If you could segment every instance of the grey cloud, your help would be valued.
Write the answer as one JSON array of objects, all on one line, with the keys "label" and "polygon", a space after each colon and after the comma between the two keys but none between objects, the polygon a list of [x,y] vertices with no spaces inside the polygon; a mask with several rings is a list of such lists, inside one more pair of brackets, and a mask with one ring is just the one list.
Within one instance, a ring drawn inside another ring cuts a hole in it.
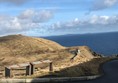
[{"label": "grey cloud", "polygon": [[94,4],[93,5],[91,9],[90,7],[90,11],[96,11],[105,9],[113,6],[117,4],[118,4],[118,0],[95,0]]},{"label": "grey cloud", "polygon": [[28,1],[31,1],[29,0],[0,0],[0,3],[10,3],[18,5],[22,4]]},{"label": "grey cloud", "polygon": [[52,17],[53,19],[53,15],[54,16],[52,11],[48,10],[46,10],[36,11],[32,9],[29,9],[21,13],[18,17],[20,19],[30,20],[35,23],[40,23],[49,21]]},{"label": "grey cloud", "polygon": [[41,22],[46,22],[50,20],[53,16],[53,12],[48,10],[49,11],[43,10],[39,12],[36,12],[34,16],[33,17],[33,22],[37,23],[39,22],[43,23]]},{"label": "grey cloud", "polygon": [[35,11],[32,9],[28,9],[24,11],[17,17],[20,19],[30,19],[34,16],[32,15],[35,15]]}]

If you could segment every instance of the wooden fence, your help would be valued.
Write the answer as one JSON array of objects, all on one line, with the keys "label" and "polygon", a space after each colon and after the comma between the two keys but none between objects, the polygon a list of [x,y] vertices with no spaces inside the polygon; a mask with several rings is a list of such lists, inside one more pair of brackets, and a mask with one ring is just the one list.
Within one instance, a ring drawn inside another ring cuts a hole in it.
[{"label": "wooden fence", "polygon": [[[26,63],[14,65],[9,66],[5,67],[5,75],[6,79],[8,77],[13,77],[14,73],[13,70],[21,69],[25,70],[25,74],[26,76],[29,75],[33,75],[35,72],[35,68],[39,68],[37,67],[41,68],[40,67],[45,65],[46,64],[50,65],[49,66],[49,70],[50,72],[53,71],[53,66],[52,61],[48,60],[44,60],[46,61],[39,61]],[[17,72],[18,74],[18,71]]]}]

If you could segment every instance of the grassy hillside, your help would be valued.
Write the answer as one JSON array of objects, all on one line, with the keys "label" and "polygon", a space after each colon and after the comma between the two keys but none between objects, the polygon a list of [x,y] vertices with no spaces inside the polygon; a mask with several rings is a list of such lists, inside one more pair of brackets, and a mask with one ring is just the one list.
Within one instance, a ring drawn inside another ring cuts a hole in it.
[{"label": "grassy hillside", "polygon": [[11,64],[19,62],[26,62],[34,59],[34,61],[36,57],[33,57],[33,56],[41,54],[43,54],[51,52],[60,50],[66,48],[60,45],[55,42],[41,38],[35,38],[19,35],[10,35],[8,36],[0,37],[0,61],[4,62],[3,63],[1,63],[2,66],[3,64],[4,63],[4,65]]},{"label": "grassy hillside", "polygon": [[55,42],[40,38],[36,38],[28,37],[20,35],[11,35],[9,36],[1,37],[0,40],[0,48],[1,48],[0,52],[2,52],[3,56],[6,55],[10,55],[14,56],[19,55],[25,55],[29,54],[27,55],[34,53],[41,53],[47,51],[54,51],[59,50],[65,48]]},{"label": "grassy hillside", "polygon": [[106,57],[104,58],[94,58],[89,61],[85,62],[79,64],[64,68],[62,70],[53,72],[53,73],[45,75],[46,76],[41,76],[44,77],[48,77],[52,76],[55,77],[53,76],[58,77],[74,77],[85,76],[89,76],[101,74],[103,73],[100,67],[102,66],[102,64],[113,59],[111,56],[111,58],[109,57],[110,58]]},{"label": "grassy hillside", "polygon": [[[46,59],[53,61],[54,71],[59,71],[63,69],[84,63],[89,61],[96,57],[100,57],[97,54],[92,51],[89,47],[85,46],[68,47],[64,47],[53,41],[48,40],[41,38],[37,38],[29,37],[21,35],[10,35],[8,36],[0,37],[0,67],[3,68],[5,67],[3,66],[18,64],[18,63],[22,63],[35,61],[44,60],[48,60]],[[80,51],[78,54],[78,50]],[[42,74],[41,75],[42,77]]]}]

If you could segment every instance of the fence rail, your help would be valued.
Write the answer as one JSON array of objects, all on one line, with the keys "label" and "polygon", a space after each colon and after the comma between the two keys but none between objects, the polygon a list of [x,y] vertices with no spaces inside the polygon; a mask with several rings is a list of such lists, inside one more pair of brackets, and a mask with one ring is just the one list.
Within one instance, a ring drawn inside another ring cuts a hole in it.
[{"label": "fence rail", "polygon": [[[40,65],[43,65],[48,64],[49,66],[49,71],[53,71],[53,66],[52,61],[48,60],[43,60],[45,61],[38,61],[25,63],[12,65],[10,66],[6,66],[4,72],[5,72],[4,75],[6,78],[13,77],[13,75],[20,75],[19,72],[20,71],[24,70],[23,75],[25,72],[26,77],[28,75],[33,75],[35,72],[35,68],[39,68],[38,67],[40,68]],[[3,75],[3,72],[0,72],[0,75]],[[12,72],[14,71],[17,71],[17,73]]]}]

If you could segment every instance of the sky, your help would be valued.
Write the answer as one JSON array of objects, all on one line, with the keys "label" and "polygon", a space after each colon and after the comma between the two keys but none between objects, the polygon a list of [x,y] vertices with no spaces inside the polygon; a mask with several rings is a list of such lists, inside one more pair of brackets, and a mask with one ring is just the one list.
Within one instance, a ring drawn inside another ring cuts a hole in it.
[{"label": "sky", "polygon": [[56,35],[75,34],[80,34],[93,33],[114,32],[118,31],[118,0],[0,0],[0,34],[1,36],[5,35],[16,34],[22,34],[32,36],[51,36]]}]

